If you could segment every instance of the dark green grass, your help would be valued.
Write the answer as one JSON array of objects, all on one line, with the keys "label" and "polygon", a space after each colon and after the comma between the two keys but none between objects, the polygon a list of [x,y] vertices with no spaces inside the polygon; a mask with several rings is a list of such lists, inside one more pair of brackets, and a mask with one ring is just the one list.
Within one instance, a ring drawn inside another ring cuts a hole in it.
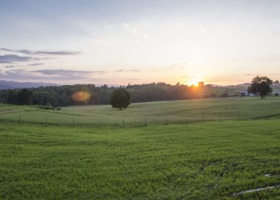
[{"label": "dark green grass", "polygon": [[[66,127],[30,125],[24,124],[18,126],[14,124],[2,123],[0,127],[0,199],[238,199],[279,199],[280,193],[280,188],[233,197],[232,194],[245,190],[269,186],[280,185],[280,120],[259,120],[255,121],[238,122],[234,121],[185,125],[149,126],[125,128],[112,128]],[[271,177],[264,176],[271,173]]]}]

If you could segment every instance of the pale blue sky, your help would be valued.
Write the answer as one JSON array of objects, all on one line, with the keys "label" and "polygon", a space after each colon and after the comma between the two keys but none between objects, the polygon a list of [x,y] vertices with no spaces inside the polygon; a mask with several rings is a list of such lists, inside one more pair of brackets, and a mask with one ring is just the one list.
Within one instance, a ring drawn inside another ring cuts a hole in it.
[{"label": "pale blue sky", "polygon": [[280,1],[274,0],[171,0],[52,0],[45,1],[35,0],[0,0],[0,79],[19,81],[39,81],[72,84],[76,83],[117,84],[160,82],[189,84],[194,81],[203,81],[210,83],[227,85],[248,82],[256,75],[266,75],[275,80],[280,78]]}]

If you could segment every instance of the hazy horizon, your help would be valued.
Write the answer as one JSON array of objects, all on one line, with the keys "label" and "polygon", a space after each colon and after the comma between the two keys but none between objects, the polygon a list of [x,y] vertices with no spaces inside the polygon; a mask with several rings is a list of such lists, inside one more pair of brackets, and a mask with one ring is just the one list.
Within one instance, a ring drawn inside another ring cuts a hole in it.
[{"label": "hazy horizon", "polygon": [[[66,84],[55,82],[36,81],[22,81],[10,80],[6,80],[0,79],[0,84],[3,82],[8,82],[6,83],[12,82],[10,83],[14,82],[18,84],[23,83],[37,84],[36,85],[42,84],[42,86],[52,86],[71,85],[88,85],[92,84],[98,86],[102,86],[106,85],[110,87],[112,86],[115,87],[120,87],[131,85],[151,84],[156,83],[154,84],[162,83],[174,85],[177,85],[178,83],[181,85],[185,85],[189,87],[193,86],[197,87],[199,83],[200,82],[198,82],[194,84],[181,83],[179,82],[172,84],[174,83],[168,83],[163,81],[153,82],[133,83],[135,84],[130,83],[124,84],[119,84],[101,83],[96,83],[98,84],[92,83],[64,83]],[[208,85],[224,87],[232,86],[245,85],[250,84],[250,82],[239,83],[235,84],[223,85],[208,83],[203,82],[205,81],[201,81],[205,86]]]},{"label": "hazy horizon", "polygon": [[87,0],[77,1],[73,0],[47,1],[23,0],[1,2],[0,13],[0,19],[2,26],[0,34],[0,79],[21,82],[44,82],[60,84],[97,84],[121,85],[157,82],[163,82],[174,84],[178,82],[188,85],[201,80],[207,84],[232,85],[250,82],[257,75],[267,76],[274,80],[280,80],[280,61],[279,57],[280,47],[280,1],[270,0],[227,1],[223,0],[155,0],[151,1],[107,0]]}]

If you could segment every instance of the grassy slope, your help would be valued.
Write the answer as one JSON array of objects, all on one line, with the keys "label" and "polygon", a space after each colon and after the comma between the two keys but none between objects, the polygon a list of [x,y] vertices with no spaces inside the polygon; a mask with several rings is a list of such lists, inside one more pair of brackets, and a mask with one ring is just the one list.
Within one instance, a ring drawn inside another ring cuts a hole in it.
[{"label": "grassy slope", "polygon": [[121,124],[124,119],[126,124],[143,124],[146,117],[149,124],[154,123],[161,124],[165,123],[167,118],[170,123],[183,123],[187,120],[191,121],[194,120],[219,120],[220,116],[224,119],[250,119],[254,117],[263,117],[276,115],[280,115],[280,111],[279,106],[280,102],[280,98],[270,98],[272,97],[262,100],[258,98],[247,98],[203,99],[178,101],[141,103],[130,105],[128,109],[120,111],[113,109],[109,105],[99,106],[75,106],[62,108],[62,111],[49,111],[38,109],[34,107],[25,107],[0,105],[0,120],[18,121],[19,115],[22,121],[29,122],[44,123],[48,118],[48,123],[58,124],[62,123],[67,124],[72,123],[74,119],[76,124],[98,124],[100,119],[101,124]]},{"label": "grassy slope", "polygon": [[[236,122],[214,122],[202,124],[157,126],[146,126],[134,128],[89,128],[85,127],[73,128],[51,126],[45,127],[37,125],[25,125],[15,126],[14,124],[2,123],[0,129],[0,199],[115,199],[119,198],[134,199],[231,199],[233,193],[244,190],[280,184],[280,137],[279,133],[280,127],[279,120],[260,120],[256,121]],[[266,191],[242,195],[243,199],[277,199],[280,195],[280,188]],[[272,177],[265,177],[264,174],[272,174]]]}]

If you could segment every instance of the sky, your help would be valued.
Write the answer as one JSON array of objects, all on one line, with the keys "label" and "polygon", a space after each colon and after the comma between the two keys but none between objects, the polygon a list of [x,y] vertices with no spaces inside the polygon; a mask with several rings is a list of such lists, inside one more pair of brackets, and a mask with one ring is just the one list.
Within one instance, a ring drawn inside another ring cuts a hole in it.
[{"label": "sky", "polygon": [[256,75],[267,76],[273,80],[280,80],[280,0],[128,0],[0,0],[0,80],[56,83],[61,84],[76,84],[117,85],[138,84],[155,82],[178,83],[190,85],[198,81],[203,81],[207,84],[230,85],[250,82]]}]

